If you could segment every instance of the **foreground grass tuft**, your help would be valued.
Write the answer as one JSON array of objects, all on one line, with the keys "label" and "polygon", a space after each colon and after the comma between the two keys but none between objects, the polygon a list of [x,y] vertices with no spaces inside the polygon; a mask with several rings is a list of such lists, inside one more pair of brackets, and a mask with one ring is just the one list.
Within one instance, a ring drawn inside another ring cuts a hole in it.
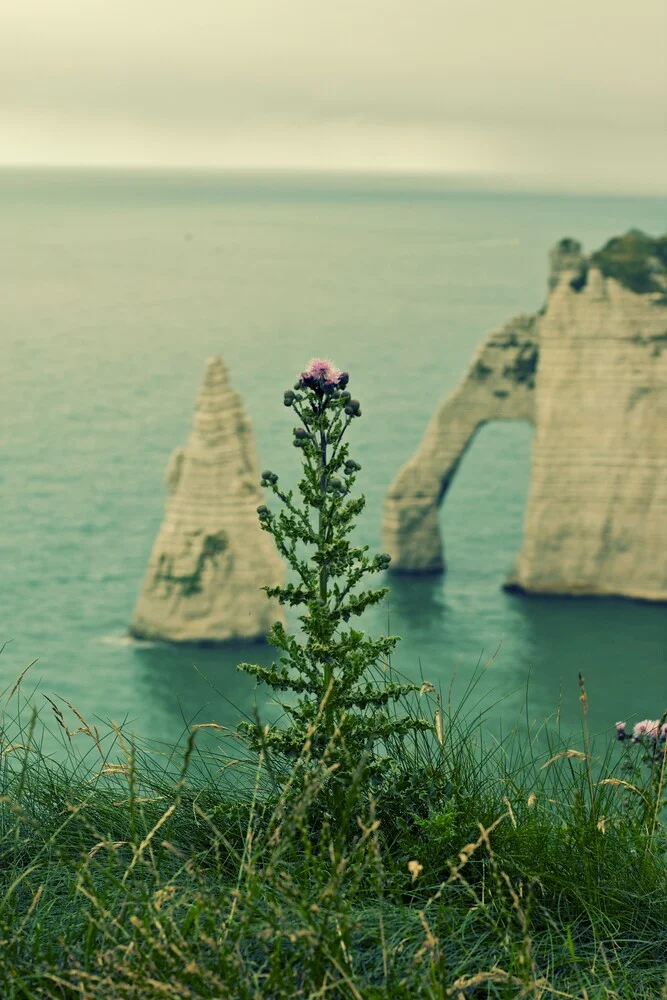
[{"label": "foreground grass tuft", "polygon": [[[384,773],[354,776],[341,814],[339,793],[332,795],[337,736],[321,759],[314,758],[308,739],[289,774],[271,775],[261,754],[246,755],[239,738],[220,732],[220,749],[200,751],[194,729],[177,767],[112,728],[101,734],[79,717],[78,733],[71,733],[65,714],[57,717],[67,750],[65,761],[44,751],[42,722],[25,707],[6,723],[1,736],[0,875],[0,994],[3,998],[74,997],[344,998],[603,997],[655,998],[665,994],[667,883],[665,877],[665,832],[660,817],[661,783],[628,772],[611,743],[600,759],[585,731],[581,747],[565,746],[553,732],[541,747],[517,735],[485,746],[478,719],[441,711],[440,700],[425,684],[418,712],[431,714],[432,729],[388,745]],[[245,780],[228,778],[240,769]]]}]

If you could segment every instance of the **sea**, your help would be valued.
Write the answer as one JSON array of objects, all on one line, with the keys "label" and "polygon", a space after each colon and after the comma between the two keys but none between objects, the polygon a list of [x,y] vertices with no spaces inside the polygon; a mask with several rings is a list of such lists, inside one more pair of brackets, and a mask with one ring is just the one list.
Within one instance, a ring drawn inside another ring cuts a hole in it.
[{"label": "sea", "polygon": [[[261,465],[289,478],[296,476],[299,453],[291,446],[293,415],[282,403],[283,392],[313,356],[325,356],[350,372],[350,385],[364,412],[350,430],[351,455],[363,466],[357,484],[368,500],[355,536],[378,551],[383,499],[395,474],[416,448],[434,411],[459,380],[480,340],[516,313],[533,313],[545,302],[549,248],[563,236],[577,238],[589,252],[632,226],[656,235],[667,230],[667,198],[492,192],[437,178],[240,173],[4,169],[0,174],[2,394],[0,398],[0,646],[0,692],[5,703],[22,670],[32,664],[6,708],[11,713],[34,703],[46,723],[59,728],[49,697],[71,730],[80,724],[66,703],[107,732],[112,722],[157,746],[174,746],[198,722],[234,728],[242,717],[279,718],[282,709],[237,666],[238,662],[271,662],[272,649],[259,643],[204,648],[132,641],[126,631],[165,506],[164,472],[170,452],[187,438],[206,358],[222,354],[253,423]],[[400,635],[391,666],[414,682],[431,681],[454,710],[482,720],[494,740],[516,727],[532,734],[550,725],[577,732],[583,715],[579,674],[584,678],[591,732],[612,740],[616,721],[660,716],[667,706],[667,606],[620,599],[536,597],[505,593],[501,586],[521,545],[523,513],[529,484],[532,428],[525,423],[497,422],[479,431],[440,509],[448,572],[436,577],[387,576],[388,596],[358,622],[367,633]]]}]

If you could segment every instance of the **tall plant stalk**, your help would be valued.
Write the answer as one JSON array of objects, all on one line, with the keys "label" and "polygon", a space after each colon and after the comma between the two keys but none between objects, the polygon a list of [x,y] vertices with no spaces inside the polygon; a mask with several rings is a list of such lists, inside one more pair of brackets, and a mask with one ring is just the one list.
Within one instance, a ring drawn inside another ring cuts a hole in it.
[{"label": "tall plant stalk", "polygon": [[264,504],[257,509],[262,528],[272,534],[277,548],[290,566],[296,581],[281,587],[265,587],[268,596],[302,610],[298,617],[304,637],[289,634],[279,622],[273,625],[268,640],[284,654],[269,667],[246,663],[238,666],[278,692],[291,691],[297,698],[282,705],[289,719],[287,726],[266,731],[245,723],[241,727],[256,744],[283,755],[294,756],[309,738],[314,751],[323,751],[336,734],[340,753],[358,761],[360,754],[377,763],[379,746],[387,737],[430,727],[426,720],[403,717],[396,711],[396,701],[419,689],[418,685],[393,683],[384,677],[381,684],[369,672],[377,664],[385,664],[399,638],[394,636],[369,637],[347,623],[383,599],[387,588],[357,589],[364,576],[385,571],[390,562],[388,554],[368,555],[368,546],[356,546],[349,537],[365,504],[365,497],[352,495],[360,465],[350,457],[345,436],[352,422],[361,416],[360,404],[347,390],[349,376],[328,361],[312,360],[294,386],[284,393],[284,405],[294,411],[300,423],[293,428],[293,443],[302,453],[302,471],[297,493],[283,490],[275,473],[265,469],[261,481],[282,504],[277,514]]}]

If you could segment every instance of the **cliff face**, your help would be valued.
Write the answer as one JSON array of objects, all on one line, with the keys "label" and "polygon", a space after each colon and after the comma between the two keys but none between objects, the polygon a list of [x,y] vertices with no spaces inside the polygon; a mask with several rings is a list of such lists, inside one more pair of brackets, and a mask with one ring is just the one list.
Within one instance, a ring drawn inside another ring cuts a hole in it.
[{"label": "cliff face", "polygon": [[463,379],[432,419],[421,445],[393,482],[385,504],[384,541],[395,571],[420,572],[444,569],[437,510],[477,428],[491,419],[529,419],[535,427],[523,544],[507,586],[529,592],[560,594],[612,594],[667,601],[667,243],[634,232],[618,238],[587,259],[573,240],[562,241],[551,254],[550,292],[542,313],[512,321],[480,347]]},{"label": "cliff face", "polygon": [[283,619],[280,607],[259,588],[283,582],[284,570],[270,536],[260,529],[256,509],[262,502],[260,476],[251,427],[239,395],[231,389],[222,357],[209,360],[196,404],[193,429],[186,446],[173,452],[167,471],[168,497],[163,521],[152,552],[146,577],[130,625],[130,633],[139,638],[155,638],[178,642],[217,642],[233,639],[263,639],[274,621]]}]

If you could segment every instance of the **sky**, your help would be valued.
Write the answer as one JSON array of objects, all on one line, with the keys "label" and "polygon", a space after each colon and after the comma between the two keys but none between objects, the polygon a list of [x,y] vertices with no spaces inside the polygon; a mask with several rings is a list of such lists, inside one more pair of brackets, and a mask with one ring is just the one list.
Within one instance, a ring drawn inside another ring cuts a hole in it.
[{"label": "sky", "polygon": [[371,0],[13,0],[0,11],[0,165],[55,165],[326,170],[443,174],[536,189],[667,194],[667,0]]}]

